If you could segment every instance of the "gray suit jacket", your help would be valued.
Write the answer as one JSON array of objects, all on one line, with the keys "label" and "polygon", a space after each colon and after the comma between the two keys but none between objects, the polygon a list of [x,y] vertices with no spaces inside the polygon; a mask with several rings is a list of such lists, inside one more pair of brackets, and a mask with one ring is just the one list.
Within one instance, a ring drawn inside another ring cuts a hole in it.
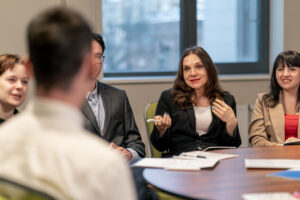
[{"label": "gray suit jacket", "polygon": [[100,133],[99,127],[97,121],[93,112],[89,104],[86,99],[82,107],[82,112],[86,118],[85,128],[95,134],[101,137],[105,140],[109,142],[113,142],[117,145],[126,148],[130,148],[134,150],[138,153],[140,157],[145,157],[145,146],[141,139],[134,117],[127,95],[125,91],[100,82],[98,82],[98,94],[100,91],[101,98],[102,98],[105,111],[105,119],[102,136]]}]

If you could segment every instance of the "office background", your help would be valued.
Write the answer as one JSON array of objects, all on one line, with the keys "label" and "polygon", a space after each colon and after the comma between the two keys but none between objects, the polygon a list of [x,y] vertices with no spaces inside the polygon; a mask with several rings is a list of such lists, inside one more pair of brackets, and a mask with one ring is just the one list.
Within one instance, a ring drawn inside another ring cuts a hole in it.
[{"label": "office background", "polygon": [[[26,55],[25,33],[26,27],[31,18],[42,10],[55,5],[62,5],[79,10],[89,21],[92,27],[95,32],[102,32],[102,0],[28,0],[24,1],[14,0],[0,0],[0,54],[5,53],[16,53],[22,55]],[[274,59],[279,52],[290,49],[300,51],[300,11],[299,13],[300,4],[300,0],[270,0],[270,17],[269,56],[269,68],[271,68]],[[157,100],[163,90],[171,87],[175,77],[139,77],[107,78],[99,77],[102,81],[123,89],[127,92],[136,120],[138,127],[147,146],[148,146],[148,140],[144,123],[143,115],[145,106],[152,101]],[[257,93],[267,91],[269,86],[269,74],[258,74],[254,75],[224,75],[220,76],[221,84],[224,89],[230,91],[236,98],[237,105],[253,105],[256,99]],[[24,107],[32,95],[32,88],[28,95],[27,100],[21,109]],[[247,134],[247,127],[241,127],[243,136]],[[35,87],[31,82],[31,88]],[[147,147],[147,153],[149,156],[149,151]]]}]

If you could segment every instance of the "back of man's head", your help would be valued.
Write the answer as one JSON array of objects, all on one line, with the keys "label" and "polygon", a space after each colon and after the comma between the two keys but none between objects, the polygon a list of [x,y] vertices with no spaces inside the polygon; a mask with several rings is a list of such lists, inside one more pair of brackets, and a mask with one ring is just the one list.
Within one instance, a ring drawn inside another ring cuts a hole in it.
[{"label": "back of man's head", "polygon": [[59,87],[65,90],[69,89],[72,80],[79,71],[82,64],[87,55],[90,51],[91,45],[91,29],[83,18],[77,13],[69,9],[63,8],[53,8],[35,17],[28,26],[27,34],[29,54],[33,66],[33,70],[36,78],[37,86],[47,91],[55,87]]}]

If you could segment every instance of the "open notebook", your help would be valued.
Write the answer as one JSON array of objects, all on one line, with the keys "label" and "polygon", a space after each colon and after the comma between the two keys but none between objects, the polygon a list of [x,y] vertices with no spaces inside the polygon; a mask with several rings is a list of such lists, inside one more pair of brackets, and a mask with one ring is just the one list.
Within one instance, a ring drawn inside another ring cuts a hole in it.
[{"label": "open notebook", "polygon": [[285,146],[290,145],[300,145],[300,140],[298,140],[296,141],[285,142],[283,145]]},{"label": "open notebook", "polygon": [[195,170],[199,170],[202,168],[210,168],[215,166],[217,162],[221,161],[219,160],[236,157],[239,155],[217,153],[198,151],[194,151],[190,152],[186,152],[172,158],[146,158],[142,159],[134,164],[133,166],[138,167],[162,168],[163,168],[167,170],[188,170],[186,171]]}]

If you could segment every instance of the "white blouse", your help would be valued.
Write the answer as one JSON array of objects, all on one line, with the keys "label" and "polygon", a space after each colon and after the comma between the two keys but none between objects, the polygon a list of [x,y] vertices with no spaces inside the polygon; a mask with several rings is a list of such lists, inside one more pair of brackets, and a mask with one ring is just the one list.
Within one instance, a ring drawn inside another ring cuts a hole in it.
[{"label": "white blouse", "polygon": [[194,110],[196,122],[196,130],[199,135],[200,136],[206,134],[210,125],[212,121],[211,105],[207,107],[194,107]]}]

